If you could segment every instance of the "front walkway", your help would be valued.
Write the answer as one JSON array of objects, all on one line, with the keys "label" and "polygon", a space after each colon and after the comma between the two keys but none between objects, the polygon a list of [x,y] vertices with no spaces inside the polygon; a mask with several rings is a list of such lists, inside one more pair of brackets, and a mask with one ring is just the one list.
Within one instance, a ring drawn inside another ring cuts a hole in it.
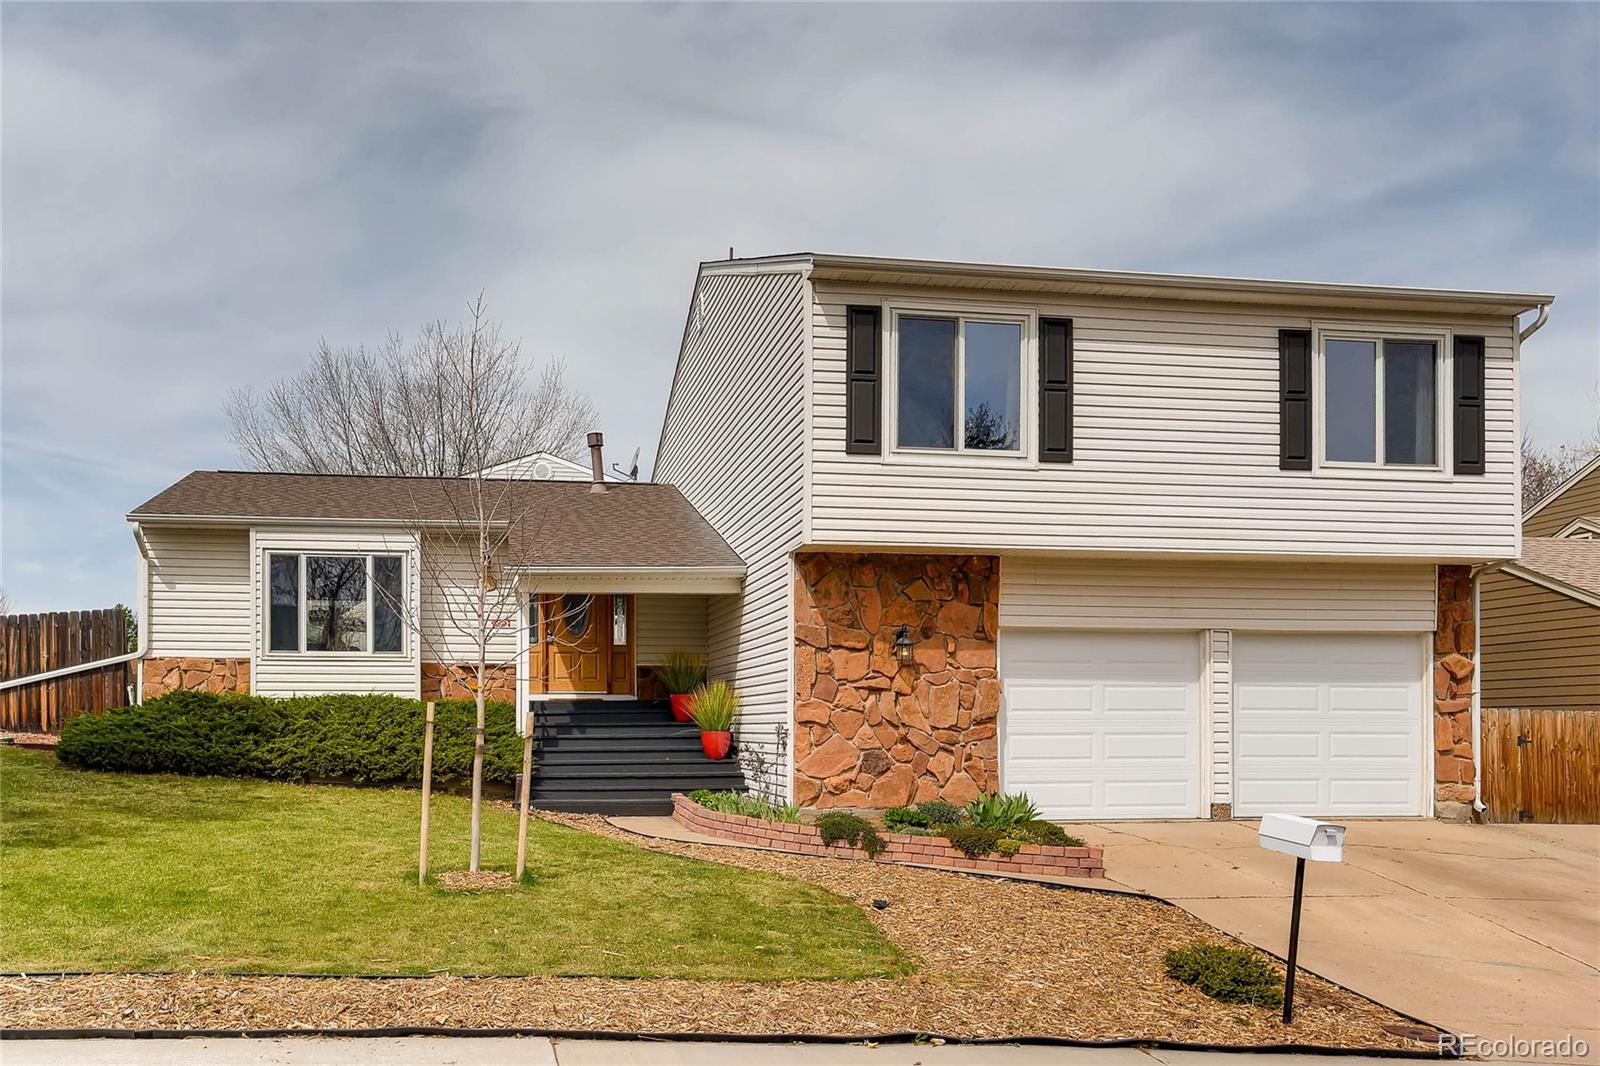
[{"label": "front walkway", "polygon": [[[1416,820],[1350,820],[1343,864],[1309,863],[1299,961],[1304,967],[1387,1005],[1455,1031],[1483,1036],[1555,1039],[1569,1034],[1587,1041],[1590,1063],[1600,1058],[1600,826],[1475,826]],[[1111,823],[1078,827],[1081,835],[1104,847],[1109,878],[1167,899],[1234,936],[1281,955],[1285,952],[1294,861],[1258,847],[1255,821]]]}]

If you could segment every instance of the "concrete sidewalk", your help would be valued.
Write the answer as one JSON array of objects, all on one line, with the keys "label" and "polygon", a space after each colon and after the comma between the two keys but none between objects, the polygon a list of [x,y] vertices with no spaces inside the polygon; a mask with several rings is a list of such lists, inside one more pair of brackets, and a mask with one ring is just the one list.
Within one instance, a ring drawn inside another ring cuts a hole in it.
[{"label": "concrete sidewalk", "polygon": [[[1350,820],[1344,864],[1308,864],[1300,965],[1379,1002],[1455,1031],[1483,1036],[1556,1039],[1569,1034],[1587,1041],[1590,1062],[1600,1061],[1600,826],[1458,825],[1422,820]],[[1258,847],[1255,822],[1143,822],[1081,826],[1082,835],[1105,847],[1107,873],[1118,881],[1169,900],[1228,933],[1281,955],[1285,952],[1294,861]]]},{"label": "concrete sidewalk", "polygon": [[752,1063],[781,1063],[799,1066],[1325,1066],[1333,1060],[1341,1066],[1395,1066],[1397,1059],[1287,1055],[989,1045],[819,1045],[636,1041],[606,1041],[484,1037],[333,1038],[254,1039],[0,1041],[0,1060],[7,1066],[361,1066],[748,1066]]}]

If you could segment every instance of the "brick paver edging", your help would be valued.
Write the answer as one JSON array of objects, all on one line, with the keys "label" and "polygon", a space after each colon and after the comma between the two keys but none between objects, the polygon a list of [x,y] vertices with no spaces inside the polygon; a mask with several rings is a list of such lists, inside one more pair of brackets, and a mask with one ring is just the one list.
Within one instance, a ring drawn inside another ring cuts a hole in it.
[{"label": "brick paver edging", "polygon": [[[944,866],[952,868],[1042,876],[1104,878],[1103,848],[1025,845],[1011,858],[994,853],[978,859],[969,858],[942,838],[880,831],[886,846],[876,861]],[[693,831],[737,842],[804,854],[866,860],[865,851],[842,844],[825,845],[816,826],[776,822],[712,811],[682,794],[673,794],[673,819]]]}]

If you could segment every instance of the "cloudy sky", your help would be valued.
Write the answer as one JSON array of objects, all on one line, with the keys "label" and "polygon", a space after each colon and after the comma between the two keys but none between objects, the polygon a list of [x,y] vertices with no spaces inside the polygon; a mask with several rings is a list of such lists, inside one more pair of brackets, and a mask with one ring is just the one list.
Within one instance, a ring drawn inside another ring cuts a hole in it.
[{"label": "cloudy sky", "polygon": [[889,6],[7,5],[1,11],[0,238],[3,242],[0,578],[20,610],[83,608],[133,597],[134,553],[122,514],[192,468],[238,466],[219,405],[228,387],[262,385],[300,368],[319,340],[352,345],[460,312],[479,289],[531,357],[563,356],[576,383],[594,397],[613,458],[653,448],[696,261],[803,249],[1096,267],[1557,292],[1552,321],[1524,351],[1525,424],[1548,445],[1593,429],[1600,330],[1600,8],[1590,4]]}]

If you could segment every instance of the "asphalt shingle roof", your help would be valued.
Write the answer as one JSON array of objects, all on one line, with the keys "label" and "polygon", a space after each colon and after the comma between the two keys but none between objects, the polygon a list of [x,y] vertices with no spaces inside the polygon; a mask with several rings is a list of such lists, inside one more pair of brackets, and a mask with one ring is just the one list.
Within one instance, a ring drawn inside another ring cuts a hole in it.
[{"label": "asphalt shingle roof", "polygon": [[[743,561],[673,485],[608,482],[605,493],[592,493],[590,482],[518,480],[494,480],[485,495],[497,518],[513,525],[510,542],[519,564],[560,567],[743,567]],[[460,523],[474,512],[467,479],[217,471],[195,471],[136,508],[128,516],[133,519],[161,517],[286,520],[414,521],[424,523]]]},{"label": "asphalt shingle roof", "polygon": [[1515,561],[1514,565],[1600,597],[1600,541],[1577,538],[1542,538],[1524,537],[1522,555]]}]

